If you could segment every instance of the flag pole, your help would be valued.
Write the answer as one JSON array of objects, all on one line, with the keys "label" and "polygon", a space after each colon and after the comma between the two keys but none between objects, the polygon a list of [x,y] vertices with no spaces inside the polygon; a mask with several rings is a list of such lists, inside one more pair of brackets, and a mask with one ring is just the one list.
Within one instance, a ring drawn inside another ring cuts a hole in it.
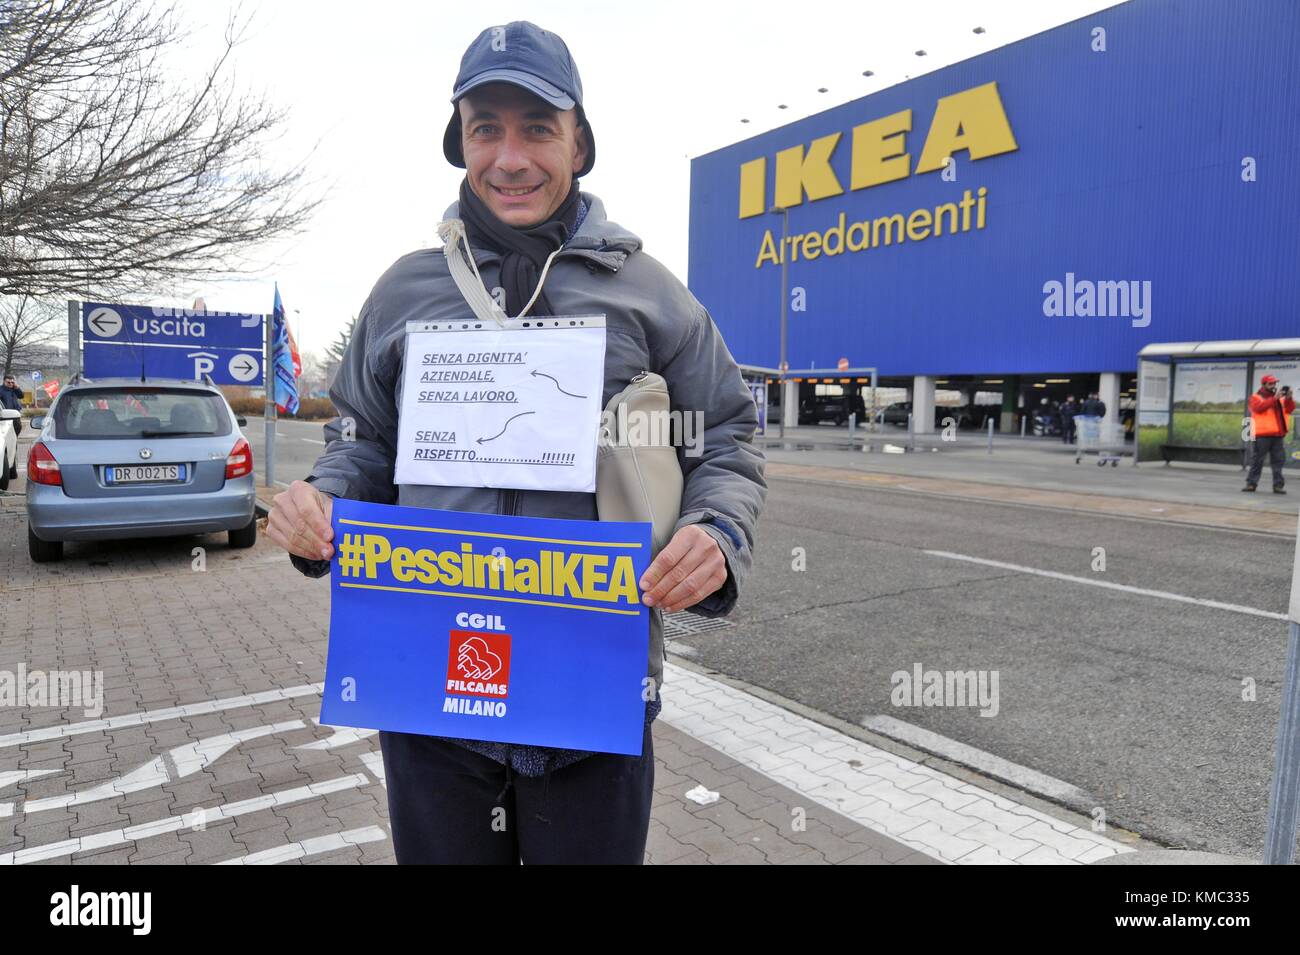
[{"label": "flag pole", "polygon": [[276,428],[276,413],[274,360],[275,318],[274,314],[265,317],[265,356],[263,365],[266,396],[264,413],[265,425],[265,486],[269,488],[274,486],[273,472],[274,468],[274,444]]}]

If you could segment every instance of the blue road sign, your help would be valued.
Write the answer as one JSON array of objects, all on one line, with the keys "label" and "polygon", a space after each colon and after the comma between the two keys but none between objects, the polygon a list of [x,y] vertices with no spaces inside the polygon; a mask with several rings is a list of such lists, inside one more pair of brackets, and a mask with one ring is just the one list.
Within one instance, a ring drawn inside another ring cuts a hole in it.
[{"label": "blue road sign", "polygon": [[200,379],[206,373],[218,384],[259,386],[263,384],[264,316],[253,314],[206,312],[120,304],[83,303],[82,312],[83,367],[88,377],[145,376]]},{"label": "blue road sign", "polygon": [[162,344],[262,350],[264,342],[263,316],[259,314],[196,313],[185,310],[126,305],[109,305],[98,303],[84,303],[82,307],[83,321],[83,339],[86,343],[127,342],[138,344]]},{"label": "blue road sign", "polygon": [[206,373],[218,384],[258,386],[262,384],[262,352],[202,348],[96,344],[88,343],[85,348],[84,369],[87,377],[137,377],[143,372],[148,377],[199,379]]}]

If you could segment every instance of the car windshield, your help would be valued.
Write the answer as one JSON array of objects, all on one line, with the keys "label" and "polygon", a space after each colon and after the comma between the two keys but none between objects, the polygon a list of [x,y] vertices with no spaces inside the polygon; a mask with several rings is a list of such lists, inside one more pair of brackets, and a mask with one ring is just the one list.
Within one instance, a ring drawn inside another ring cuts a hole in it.
[{"label": "car windshield", "polygon": [[141,386],[121,388],[81,389],[64,394],[57,403],[55,410],[56,437],[60,439],[104,439],[211,436],[231,434],[231,424],[223,399],[217,394],[187,389]]}]

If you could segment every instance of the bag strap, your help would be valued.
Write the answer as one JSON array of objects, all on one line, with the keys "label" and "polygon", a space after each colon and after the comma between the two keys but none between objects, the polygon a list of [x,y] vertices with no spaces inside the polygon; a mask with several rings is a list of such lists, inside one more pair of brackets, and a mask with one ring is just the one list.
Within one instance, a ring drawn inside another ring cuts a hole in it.
[{"label": "bag strap", "polygon": [[[441,221],[436,228],[444,244],[443,249],[449,270],[461,293],[477,318],[483,321],[494,321],[499,325],[504,325],[508,316],[487,291],[477,268],[462,220],[454,218]],[[563,247],[562,245],[549,255],[541,272],[537,286],[532,296],[516,318],[521,318],[527,314],[540,295],[551,264]],[[463,242],[465,251],[463,256],[458,252]]]},{"label": "bag strap", "polygon": [[[485,288],[469,246],[463,222],[459,219],[447,219],[438,224],[437,231],[444,244],[443,249],[450,273],[462,295],[476,317],[483,321],[492,321],[499,325],[504,325],[507,317],[505,313]],[[459,250],[463,241],[465,249],[464,256]]]}]

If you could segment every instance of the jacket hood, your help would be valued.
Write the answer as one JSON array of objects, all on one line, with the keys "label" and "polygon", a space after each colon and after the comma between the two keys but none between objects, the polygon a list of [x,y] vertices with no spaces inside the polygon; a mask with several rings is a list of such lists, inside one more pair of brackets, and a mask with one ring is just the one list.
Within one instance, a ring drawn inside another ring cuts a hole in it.
[{"label": "jacket hood", "polygon": [[[633,233],[607,217],[603,201],[593,194],[580,190],[581,199],[588,205],[588,212],[575,234],[566,244],[565,248],[591,250],[610,260],[609,265],[616,271],[630,255],[642,248],[642,240]],[[459,202],[453,202],[444,212],[443,219],[459,218]]]}]

